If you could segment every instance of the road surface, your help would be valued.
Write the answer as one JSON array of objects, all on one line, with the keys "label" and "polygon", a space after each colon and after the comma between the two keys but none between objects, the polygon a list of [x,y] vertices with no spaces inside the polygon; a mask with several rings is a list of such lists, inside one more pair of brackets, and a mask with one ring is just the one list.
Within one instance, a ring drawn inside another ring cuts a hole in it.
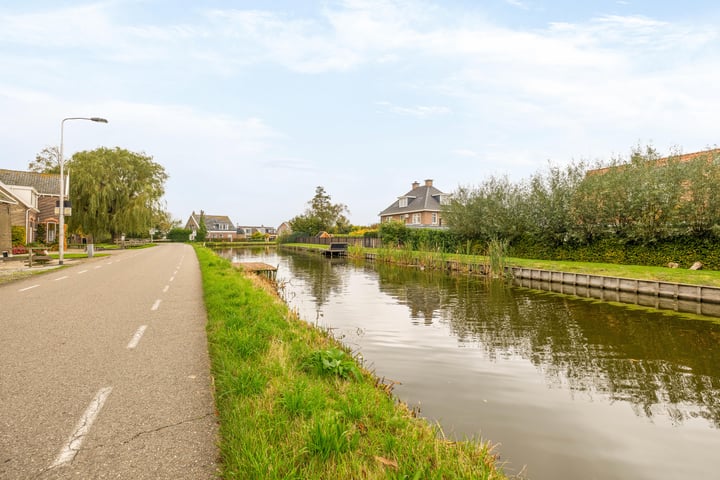
[{"label": "road surface", "polygon": [[212,395],[205,329],[206,321],[198,263],[193,249],[186,245],[174,244],[139,250],[124,251],[0,286],[0,479],[214,479],[217,469],[217,422]]}]

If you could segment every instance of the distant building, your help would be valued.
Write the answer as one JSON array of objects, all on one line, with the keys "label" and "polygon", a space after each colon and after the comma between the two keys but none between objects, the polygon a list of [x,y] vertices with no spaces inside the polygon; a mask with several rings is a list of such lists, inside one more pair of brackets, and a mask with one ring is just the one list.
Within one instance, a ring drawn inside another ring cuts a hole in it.
[{"label": "distant building", "polygon": [[274,240],[277,235],[276,229],[274,227],[258,226],[237,226],[236,230],[238,235],[239,239],[250,239],[255,233],[259,233],[266,237],[266,239],[270,240]]},{"label": "distant building", "polygon": [[278,236],[286,235],[291,233],[292,229],[289,223],[290,222],[284,222],[277,227],[276,232]]},{"label": "distant building", "polygon": [[207,232],[206,240],[217,241],[226,241],[230,242],[235,241],[238,237],[236,229],[229,217],[222,215],[208,215],[203,213],[197,214],[193,211],[185,226],[185,229],[191,230],[190,240],[195,240],[200,223],[201,214],[204,218],[204,221]]},{"label": "distant building", "polygon": [[400,196],[389,206],[379,214],[381,223],[393,221],[399,221],[410,227],[445,228],[441,215],[441,206],[449,200],[450,196],[434,187],[432,179],[427,179],[423,185],[413,181],[411,190]]}]

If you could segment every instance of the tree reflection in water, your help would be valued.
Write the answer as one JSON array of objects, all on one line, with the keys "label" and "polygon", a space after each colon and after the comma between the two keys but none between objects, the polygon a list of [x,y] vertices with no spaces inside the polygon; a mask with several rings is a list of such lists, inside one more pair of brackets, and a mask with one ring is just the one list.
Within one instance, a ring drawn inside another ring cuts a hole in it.
[{"label": "tree reflection in water", "polygon": [[720,325],[714,322],[686,318],[679,315],[662,313],[551,294],[535,293],[514,288],[499,280],[490,281],[381,266],[377,267],[381,290],[407,305],[414,319],[420,313],[427,324],[436,321],[447,325],[460,342],[474,344],[491,358],[520,356],[531,361],[542,373],[552,387],[566,387],[589,396],[600,394],[610,399],[630,402],[636,414],[650,417],[661,412],[677,424],[692,418],[703,418],[720,429]]}]

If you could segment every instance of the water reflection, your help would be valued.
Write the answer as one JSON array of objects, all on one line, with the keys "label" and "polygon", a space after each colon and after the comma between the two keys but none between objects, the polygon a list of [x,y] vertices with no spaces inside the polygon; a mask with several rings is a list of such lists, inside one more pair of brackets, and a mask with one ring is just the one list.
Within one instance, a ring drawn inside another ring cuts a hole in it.
[{"label": "water reflection", "polygon": [[703,418],[720,429],[720,328],[716,324],[564,297],[519,291],[498,280],[491,282],[378,266],[380,289],[407,305],[414,321],[422,317],[425,326],[437,321],[447,324],[461,343],[470,343],[484,350],[488,358],[520,356],[531,361],[542,373],[551,386],[568,388],[591,396],[600,394],[613,401],[626,401],[632,404],[636,414],[650,417],[660,412],[677,424],[689,418]]}]

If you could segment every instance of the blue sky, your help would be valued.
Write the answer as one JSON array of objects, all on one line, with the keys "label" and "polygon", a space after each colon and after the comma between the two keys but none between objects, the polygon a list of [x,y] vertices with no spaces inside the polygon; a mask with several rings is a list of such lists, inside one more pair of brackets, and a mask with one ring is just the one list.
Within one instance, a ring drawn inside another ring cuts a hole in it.
[{"label": "blue sky", "polygon": [[4,0],[0,8],[0,168],[23,169],[46,146],[59,144],[61,118],[76,116],[107,117],[109,125],[86,122],[65,123],[65,156],[80,150],[118,146],[150,155],[170,174],[166,193],[167,209],[184,222],[192,210],[229,215],[236,224],[274,226],[302,212],[320,184],[335,202],[347,204],[353,224],[368,224],[415,180],[431,179],[445,193],[502,174],[519,181],[554,164],[627,156],[633,146],[652,144],[662,153],[699,151],[717,145],[720,102],[720,6],[714,1],[630,1],[458,0],[192,1],[184,0],[24,1]]}]

